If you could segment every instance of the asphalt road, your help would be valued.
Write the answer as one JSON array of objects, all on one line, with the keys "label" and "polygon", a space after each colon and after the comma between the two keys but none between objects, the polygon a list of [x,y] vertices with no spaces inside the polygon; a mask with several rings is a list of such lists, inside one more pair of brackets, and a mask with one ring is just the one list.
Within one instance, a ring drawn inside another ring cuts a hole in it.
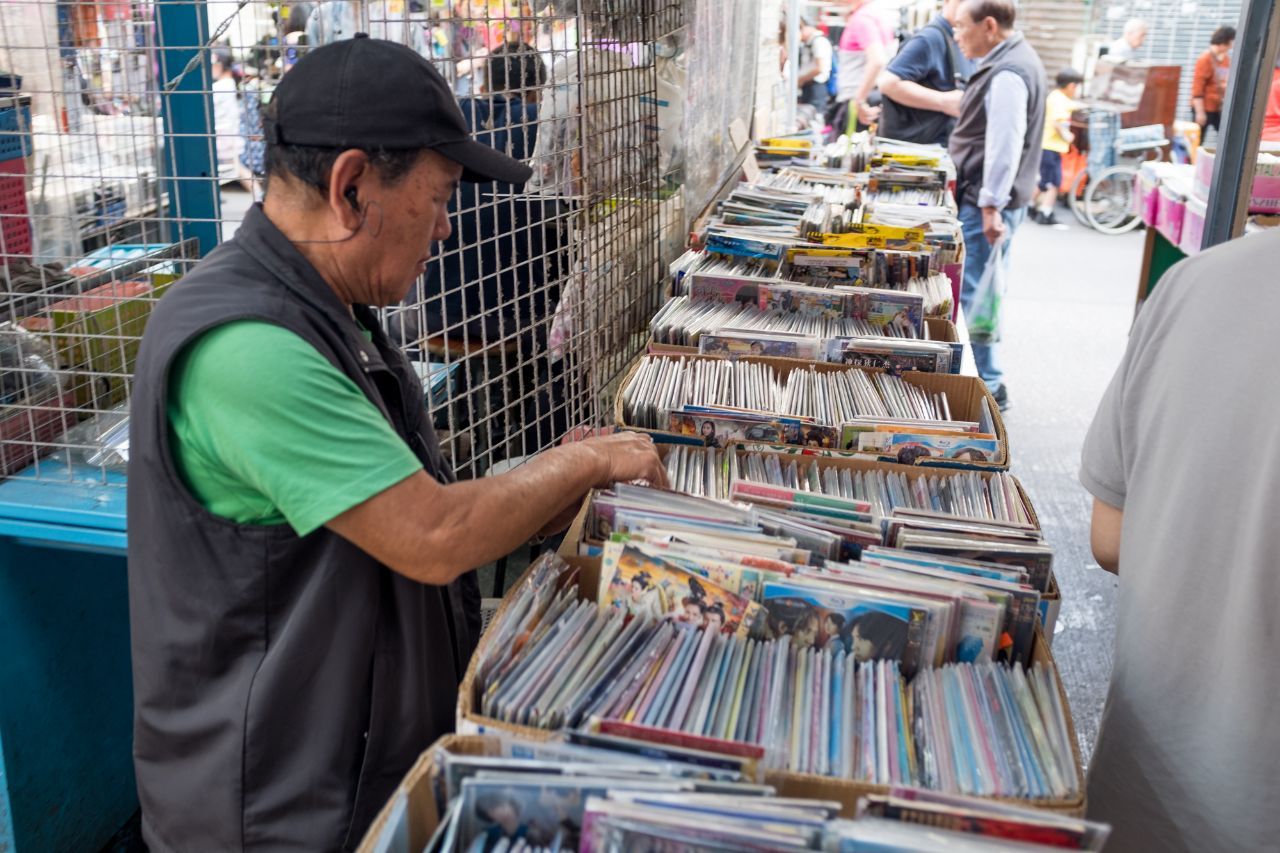
[{"label": "asphalt road", "polygon": [[[1141,232],[1108,237],[1071,222],[1054,228],[1027,222],[1017,232],[1011,245],[1011,277],[1006,309],[1003,363],[1013,408],[1006,414],[1013,470],[1029,492],[1049,543],[1055,547],[1055,570],[1063,595],[1063,603],[1052,646],[1070,701],[1083,754],[1088,757],[1095,739],[1110,673],[1115,623],[1116,578],[1098,567],[1091,557],[1088,540],[1091,499],[1077,481],[1081,447],[1096,407],[1122,355],[1132,317],[1143,242]],[[1065,221],[1071,218],[1065,209],[1058,214]]]}]

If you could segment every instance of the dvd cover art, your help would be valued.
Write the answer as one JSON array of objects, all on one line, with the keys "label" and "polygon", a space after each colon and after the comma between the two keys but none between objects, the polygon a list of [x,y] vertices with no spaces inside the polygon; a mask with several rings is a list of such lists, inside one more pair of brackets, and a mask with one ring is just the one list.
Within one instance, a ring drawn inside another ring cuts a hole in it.
[{"label": "dvd cover art", "polygon": [[600,607],[626,612],[630,616],[655,614],[678,624],[716,629],[725,634],[746,637],[752,632],[761,609],[758,604],[729,591],[707,579],[661,559],[646,554],[636,547],[621,542],[610,542],[605,545],[601,574]]},{"label": "dvd cover art", "polygon": [[767,612],[767,635],[775,639],[788,635],[797,650],[814,647],[834,651],[843,650],[857,661],[890,660],[901,662],[904,674],[914,673],[920,662],[926,613],[923,609],[837,591],[828,591],[802,585],[769,582],[764,585],[762,600]]},{"label": "dvd cover art", "polygon": [[742,337],[734,337],[718,334],[702,334],[699,339],[699,353],[703,355],[713,355],[718,357],[735,358],[746,356],[790,358],[811,357],[808,350],[813,347],[802,347],[803,342],[798,340],[772,340],[760,338],[748,340]]},{"label": "dvd cover art", "polygon": [[999,443],[994,439],[975,438],[963,435],[947,436],[915,433],[864,432],[858,436],[858,450],[893,457],[901,464],[914,464],[920,458],[937,458],[976,462],[993,462],[999,455]]},{"label": "dvd cover art", "polygon": [[671,412],[668,421],[668,431],[684,436],[699,437],[707,447],[724,449],[740,442],[756,443],[760,442],[777,443],[785,441],[783,423],[758,417],[752,417],[746,413],[735,416],[720,414]]},{"label": "dvd cover art", "polygon": [[690,276],[690,288],[689,295],[692,302],[697,303],[738,304],[746,306],[758,305],[760,289],[760,281],[723,276],[715,276],[696,273]]}]

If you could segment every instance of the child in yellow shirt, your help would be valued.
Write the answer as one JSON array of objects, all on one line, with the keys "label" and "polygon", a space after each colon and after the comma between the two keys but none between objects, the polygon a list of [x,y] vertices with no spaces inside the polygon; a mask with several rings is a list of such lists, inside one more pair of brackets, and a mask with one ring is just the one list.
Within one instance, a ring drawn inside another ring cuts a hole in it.
[{"label": "child in yellow shirt", "polygon": [[1040,224],[1051,225],[1058,224],[1054,211],[1059,187],[1062,181],[1062,155],[1068,151],[1074,139],[1070,126],[1071,113],[1076,107],[1075,97],[1084,77],[1073,69],[1066,69],[1056,74],[1056,88],[1046,97],[1045,118],[1040,169],[1039,190],[1032,213],[1032,218]]}]

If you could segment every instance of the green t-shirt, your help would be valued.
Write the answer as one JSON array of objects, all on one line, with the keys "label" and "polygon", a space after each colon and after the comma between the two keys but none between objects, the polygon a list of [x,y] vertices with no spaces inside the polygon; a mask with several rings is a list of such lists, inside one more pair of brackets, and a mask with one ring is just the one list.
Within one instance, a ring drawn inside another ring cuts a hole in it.
[{"label": "green t-shirt", "polygon": [[422,464],[377,408],[354,383],[305,340],[283,327],[260,321],[234,321],[205,332],[180,354],[171,372],[168,411],[172,448],[179,471],[196,497],[214,514],[241,524],[290,524],[299,535],[307,535],[337,516],[422,469]]}]

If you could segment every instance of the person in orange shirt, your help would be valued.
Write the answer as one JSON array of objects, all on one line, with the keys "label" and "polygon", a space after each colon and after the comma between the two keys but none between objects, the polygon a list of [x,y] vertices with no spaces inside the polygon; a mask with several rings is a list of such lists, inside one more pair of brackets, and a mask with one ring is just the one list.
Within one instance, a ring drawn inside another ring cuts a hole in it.
[{"label": "person in orange shirt", "polygon": [[1230,53],[1236,34],[1234,27],[1222,26],[1213,32],[1209,48],[1197,60],[1194,68],[1191,95],[1194,120],[1200,127],[1202,142],[1207,126],[1219,130],[1223,100],[1228,79],[1230,63]]}]

